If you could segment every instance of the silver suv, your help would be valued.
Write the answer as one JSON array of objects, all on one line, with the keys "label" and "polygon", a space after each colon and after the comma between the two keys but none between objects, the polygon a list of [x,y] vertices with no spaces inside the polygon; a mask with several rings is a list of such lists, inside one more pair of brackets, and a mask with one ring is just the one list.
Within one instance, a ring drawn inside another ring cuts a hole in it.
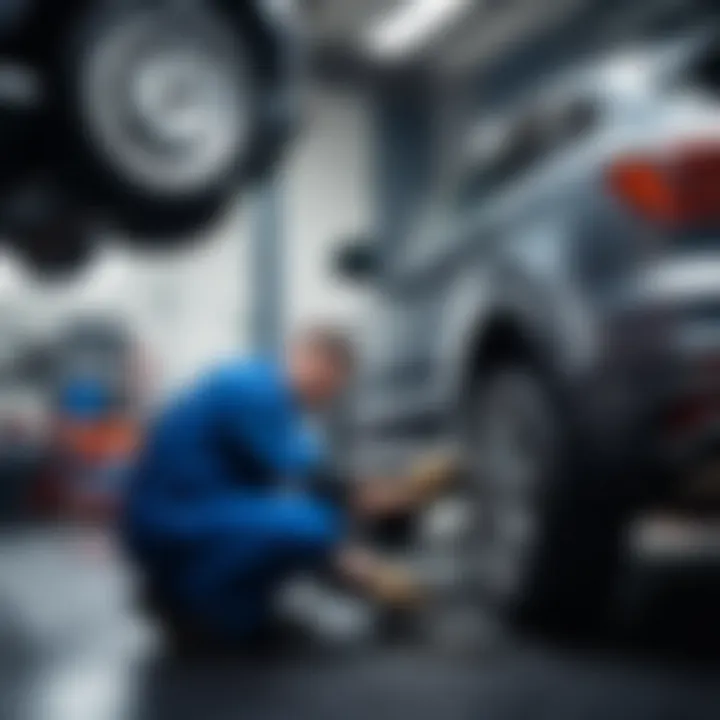
[{"label": "silver suv", "polygon": [[[472,159],[451,201],[432,215],[408,251],[374,275],[375,301],[366,326],[368,340],[354,412],[359,455],[366,458],[386,446],[424,446],[439,439],[463,443],[470,473],[461,494],[465,512],[456,516],[449,556],[468,598],[489,617],[507,618],[545,627],[587,629],[606,614],[623,547],[645,552],[708,551],[720,498],[720,157],[720,54],[716,42],[705,37],[654,45],[562,77],[526,107],[488,121],[473,140]],[[347,246],[338,268],[356,279],[372,270],[372,253]],[[683,519],[669,527],[664,511]]]}]

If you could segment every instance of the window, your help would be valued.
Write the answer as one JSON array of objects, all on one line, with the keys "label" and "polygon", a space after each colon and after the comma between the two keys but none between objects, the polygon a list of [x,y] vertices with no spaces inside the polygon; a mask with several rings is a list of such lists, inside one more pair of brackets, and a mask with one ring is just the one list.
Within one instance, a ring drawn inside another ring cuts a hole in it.
[{"label": "window", "polygon": [[579,99],[562,105],[548,105],[542,115],[541,121],[544,125],[544,131],[546,135],[545,150],[549,152],[560,150],[588,133],[595,127],[598,119],[598,107],[594,101],[587,99]]},{"label": "window", "polygon": [[504,134],[496,133],[499,139],[496,148],[482,148],[484,160],[476,161],[473,167],[465,173],[460,183],[457,195],[457,207],[464,210],[480,201],[487,195],[526,173],[541,162],[583,136],[595,126],[598,114],[596,103],[583,98],[567,102],[547,101],[519,120]]},{"label": "window", "polygon": [[469,169],[461,180],[457,197],[457,206],[465,210],[491,192],[496,190],[528,169],[540,156],[542,149],[541,137],[538,132],[539,128],[530,117],[515,124],[504,136],[498,138],[498,146],[490,150],[484,160]]}]

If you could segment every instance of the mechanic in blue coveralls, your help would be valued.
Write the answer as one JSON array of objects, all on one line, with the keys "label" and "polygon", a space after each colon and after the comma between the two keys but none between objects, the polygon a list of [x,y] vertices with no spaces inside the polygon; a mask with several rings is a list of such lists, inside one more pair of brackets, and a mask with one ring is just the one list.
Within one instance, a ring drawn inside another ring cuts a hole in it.
[{"label": "mechanic in blue coveralls", "polygon": [[412,605],[422,595],[419,583],[408,573],[351,544],[347,535],[352,523],[363,519],[412,511],[438,493],[452,473],[444,458],[422,462],[403,479],[367,481],[355,484],[352,497],[339,504],[314,491],[308,479],[320,465],[321,449],[306,424],[308,416],[327,407],[342,391],[350,377],[353,364],[352,347],[342,333],[330,328],[314,328],[293,340],[282,362],[243,360],[213,370],[169,405],[151,430],[135,471],[125,514],[125,532],[134,560],[156,597],[162,596],[163,612],[211,637],[242,640],[262,634],[273,622],[273,601],[280,584],[295,573],[315,569],[329,570],[354,589],[378,601],[399,606]]}]

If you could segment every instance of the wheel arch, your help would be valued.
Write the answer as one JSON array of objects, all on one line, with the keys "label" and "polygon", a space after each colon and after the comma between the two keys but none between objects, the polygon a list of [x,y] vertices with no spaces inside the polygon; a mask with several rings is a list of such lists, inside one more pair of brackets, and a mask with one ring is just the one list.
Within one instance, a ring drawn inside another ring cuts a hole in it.
[{"label": "wheel arch", "polygon": [[533,330],[529,323],[510,310],[497,310],[492,312],[471,332],[466,354],[461,368],[459,388],[459,403],[460,417],[465,419],[470,409],[471,399],[477,386],[491,369],[502,363],[517,363],[525,365],[540,373],[554,385],[557,379],[547,342],[538,331]]}]

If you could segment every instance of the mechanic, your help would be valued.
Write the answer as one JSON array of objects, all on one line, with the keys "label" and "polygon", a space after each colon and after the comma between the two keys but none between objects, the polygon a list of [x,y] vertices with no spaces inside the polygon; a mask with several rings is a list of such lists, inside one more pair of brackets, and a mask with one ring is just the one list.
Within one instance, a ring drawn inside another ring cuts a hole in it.
[{"label": "mechanic", "polygon": [[405,478],[368,480],[357,484],[341,504],[312,489],[311,475],[321,464],[321,445],[308,427],[308,417],[331,404],[350,379],[353,363],[351,343],[336,329],[318,327],[302,333],[290,344],[283,361],[244,360],[216,368],[174,400],[151,428],[134,472],[124,514],[124,535],[157,612],[172,635],[209,639],[244,646],[266,637],[277,624],[273,606],[283,581],[302,571],[323,570],[372,599],[396,607],[411,607],[422,598],[422,588],[413,576],[349,542],[348,531],[354,522],[410,511],[440,492],[452,476],[452,462],[439,457],[422,463]]}]

